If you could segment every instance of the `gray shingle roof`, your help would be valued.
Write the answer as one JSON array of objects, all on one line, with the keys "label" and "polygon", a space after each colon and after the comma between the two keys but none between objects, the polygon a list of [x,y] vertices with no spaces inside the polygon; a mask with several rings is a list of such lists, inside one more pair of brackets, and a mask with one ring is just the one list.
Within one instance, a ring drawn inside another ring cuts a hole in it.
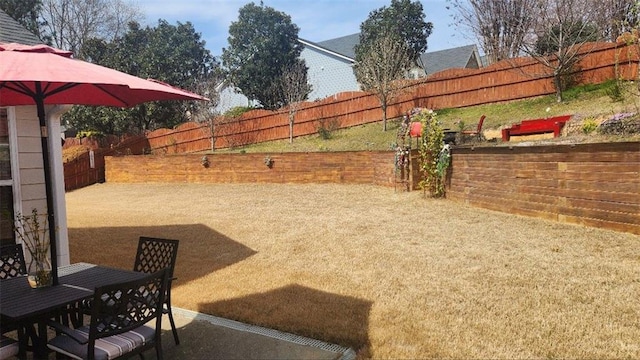
[{"label": "gray shingle roof", "polygon": [[359,37],[360,33],[353,34],[328,40],[320,42],[315,43],[329,50],[345,56],[352,59],[355,59],[355,47],[359,42]]},{"label": "gray shingle roof", "polygon": [[[452,68],[480,67],[477,51],[475,45],[466,45],[466,46],[425,53],[421,55],[421,59],[425,67],[426,74],[432,74],[439,71]],[[349,35],[314,43],[333,52],[340,54],[354,60],[355,58],[355,47],[359,42],[359,33]]]},{"label": "gray shingle roof", "polygon": [[25,45],[33,45],[42,44],[43,42],[39,40],[37,36],[26,29],[19,23],[9,16],[4,11],[0,10],[0,42],[9,43],[16,42]]},{"label": "gray shingle roof", "polygon": [[[476,45],[467,45],[465,46],[431,52],[427,52],[421,55],[421,59],[425,67],[426,74],[432,74],[439,71],[452,68],[465,68],[469,65],[476,68],[482,65],[476,62],[480,60],[473,56],[476,51]],[[470,61],[477,61],[473,64],[469,64]]]}]

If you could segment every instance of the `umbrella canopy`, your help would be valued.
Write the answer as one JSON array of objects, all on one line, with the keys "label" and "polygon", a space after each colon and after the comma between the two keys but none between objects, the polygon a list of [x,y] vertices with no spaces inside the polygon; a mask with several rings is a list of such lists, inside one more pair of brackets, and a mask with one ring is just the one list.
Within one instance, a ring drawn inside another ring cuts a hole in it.
[{"label": "umbrella canopy", "polygon": [[129,107],[149,101],[166,100],[208,100],[199,95],[152,80],[147,80],[102,66],[71,58],[71,53],[44,45],[30,46],[0,43],[0,105],[10,106],[25,105],[35,105],[34,97],[42,97],[44,104],[100,105],[104,106]]},{"label": "umbrella canopy", "polygon": [[61,105],[66,104],[127,107],[150,101],[167,100],[209,100],[196,94],[156,81],[143,79],[108,68],[72,58],[72,53],[44,45],[29,46],[12,43],[0,43],[0,106],[35,105],[42,132],[41,141],[51,248],[52,273],[54,285],[58,284],[56,240],[56,229],[53,199],[52,176],[49,162],[47,129],[45,105]]}]

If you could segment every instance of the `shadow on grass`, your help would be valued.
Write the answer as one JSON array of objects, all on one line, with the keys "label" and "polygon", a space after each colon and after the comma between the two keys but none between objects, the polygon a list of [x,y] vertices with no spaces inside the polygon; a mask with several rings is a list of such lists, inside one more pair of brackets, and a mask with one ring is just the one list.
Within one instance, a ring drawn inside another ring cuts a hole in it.
[{"label": "shadow on grass", "polygon": [[134,262],[139,237],[144,236],[176,239],[180,241],[175,272],[177,279],[174,283],[174,288],[181,283],[193,280],[247,259],[257,252],[204,225],[198,224],[181,225],[124,227],[69,228],[69,244],[71,263],[86,262],[124,269],[132,269]]},{"label": "shadow on grass", "polygon": [[[370,342],[368,334],[370,310],[373,302],[362,299],[325,292],[295,284],[270,291],[218,302],[198,304],[197,311],[249,324],[282,331],[354,349],[360,357],[369,357]],[[185,225],[76,228],[69,228],[69,245],[71,262],[86,262],[130,270],[133,266],[139,236],[147,236],[180,240],[175,274],[178,280],[173,284],[174,291],[182,282],[186,283],[242,261],[254,255],[255,251],[204,225]]]},{"label": "shadow on grass", "polygon": [[372,302],[358,298],[325,292],[295,284],[282,288],[229,300],[199,304],[198,311],[242,322],[278,330],[351,348],[358,352],[359,357],[369,357],[370,342],[368,334],[369,318]]}]

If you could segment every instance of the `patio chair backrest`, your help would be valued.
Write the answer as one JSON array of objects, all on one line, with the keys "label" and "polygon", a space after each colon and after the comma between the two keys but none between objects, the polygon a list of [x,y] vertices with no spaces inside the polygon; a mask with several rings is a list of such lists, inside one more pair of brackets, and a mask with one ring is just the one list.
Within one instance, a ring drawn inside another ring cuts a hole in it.
[{"label": "patio chair backrest", "polygon": [[108,285],[96,288],[91,303],[91,318],[89,328],[88,354],[93,354],[95,350],[95,340],[124,333],[137,328],[155,319],[155,338],[158,342],[161,332],[162,307],[167,285],[167,271],[163,269],[155,273],[146,276],[138,280]]},{"label": "patio chair backrest", "polygon": [[151,273],[164,269],[168,269],[168,277],[169,279],[173,278],[173,274],[177,257],[179,241],[175,240],[146,237],[140,237],[133,270],[138,272]]},{"label": "patio chair backrest", "polygon": [[27,273],[22,244],[16,244],[14,245],[7,245],[0,247],[0,280],[11,278],[23,275]]},{"label": "patio chair backrest", "polygon": [[482,115],[478,122],[476,131],[477,133],[481,133],[482,131],[483,124],[486,117],[485,115]]}]

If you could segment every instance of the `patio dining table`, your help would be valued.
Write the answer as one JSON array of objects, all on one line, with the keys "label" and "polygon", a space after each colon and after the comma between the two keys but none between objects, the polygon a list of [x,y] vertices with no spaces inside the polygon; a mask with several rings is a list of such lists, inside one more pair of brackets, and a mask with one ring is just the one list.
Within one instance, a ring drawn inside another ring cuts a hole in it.
[{"label": "patio dining table", "polygon": [[[77,263],[58,268],[59,280],[59,285],[33,289],[29,285],[26,277],[17,277],[0,281],[0,314],[2,318],[22,323],[28,328],[37,323],[37,328],[30,332],[34,349],[35,358],[47,357],[47,321],[58,313],[83,300],[92,297],[96,287],[138,279],[147,275],[143,273],[107,267],[86,263]],[[22,352],[28,339],[20,339]]]}]

